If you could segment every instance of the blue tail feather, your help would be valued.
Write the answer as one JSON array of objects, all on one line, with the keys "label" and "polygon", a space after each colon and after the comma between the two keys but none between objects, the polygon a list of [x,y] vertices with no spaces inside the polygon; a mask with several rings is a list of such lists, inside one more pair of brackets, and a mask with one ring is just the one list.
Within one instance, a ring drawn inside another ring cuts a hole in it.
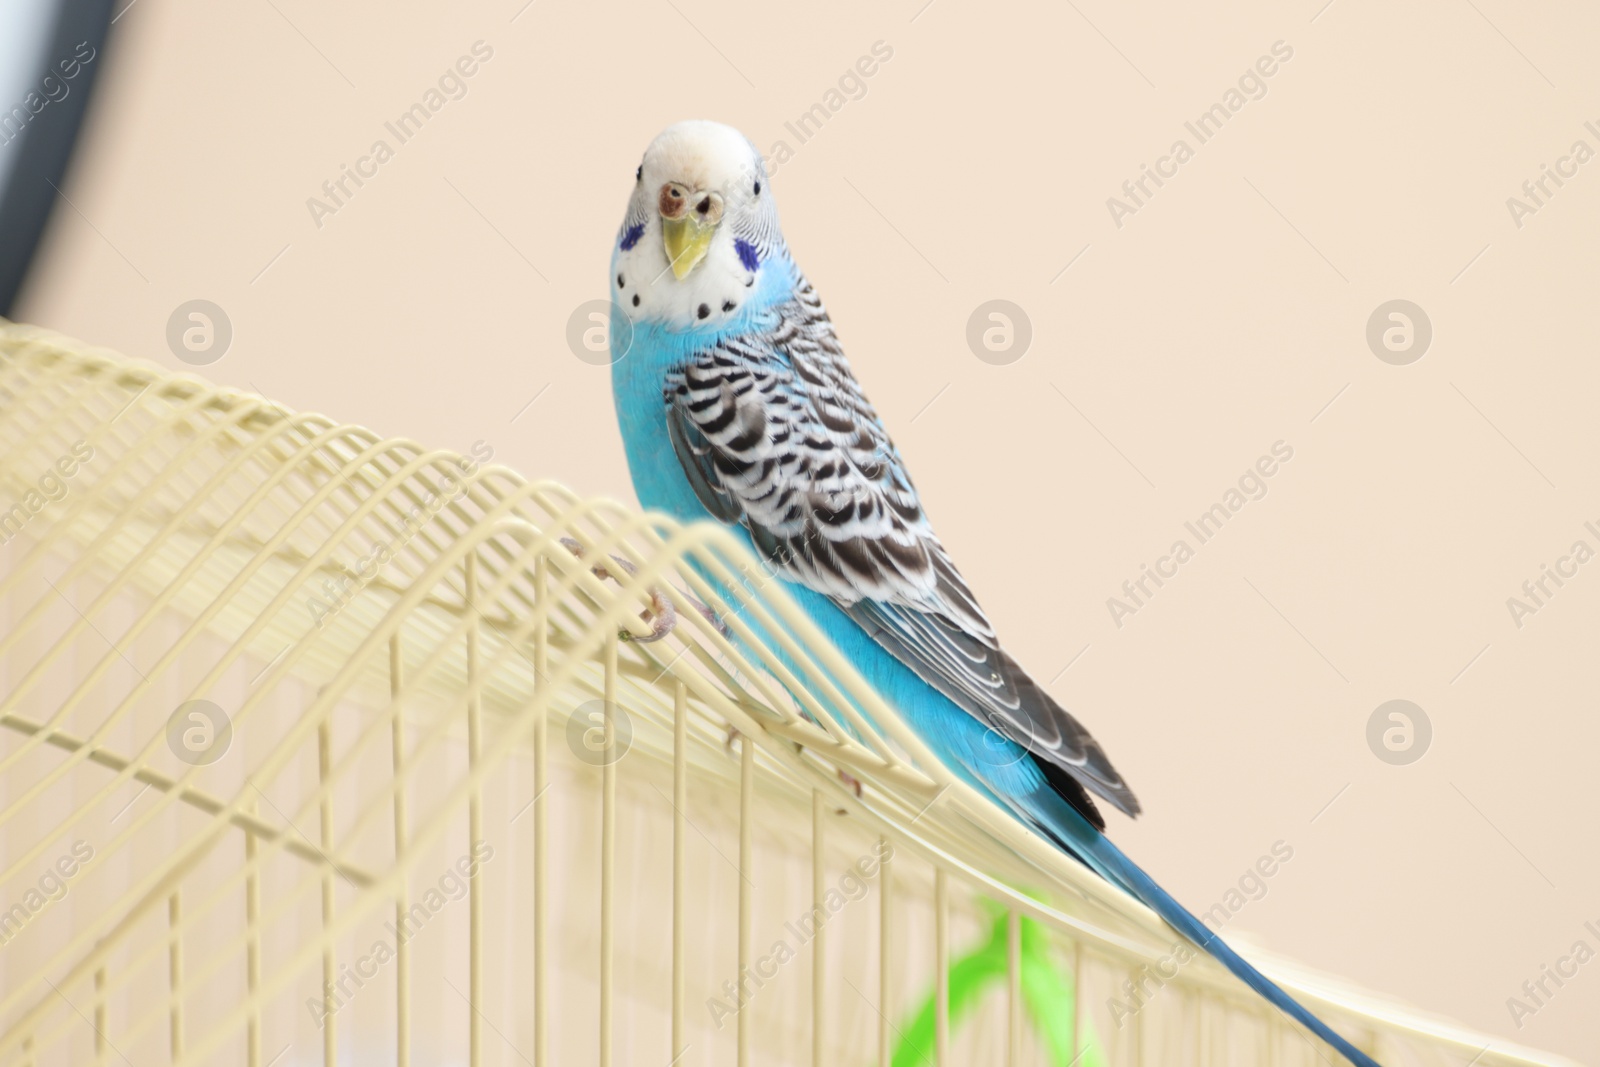
[{"label": "blue tail feather", "polygon": [[1116,875],[1114,879],[1175,929],[1210,954],[1270,1003],[1309,1029],[1359,1067],[1379,1067],[1373,1059],[1358,1049],[1237,954],[1231,947],[1180,904],[1104,836],[1095,835],[1099,838],[1091,865],[1098,870],[1103,865]]},{"label": "blue tail feather", "polygon": [[1358,1049],[1237,954],[1213,931],[1209,929],[1058,795],[1041,796],[1037,791],[1025,806],[1029,815],[1055,840],[1112,884],[1120,886],[1158,914],[1165,922],[1217,960],[1264,999],[1320,1037],[1357,1067],[1381,1067],[1370,1056]]}]

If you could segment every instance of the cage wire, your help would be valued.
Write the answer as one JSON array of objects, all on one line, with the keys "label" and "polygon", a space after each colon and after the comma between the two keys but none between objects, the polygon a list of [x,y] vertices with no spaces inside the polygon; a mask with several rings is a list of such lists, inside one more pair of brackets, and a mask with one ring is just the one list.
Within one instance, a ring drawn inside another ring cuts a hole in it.
[{"label": "cage wire", "polygon": [[[454,452],[426,448],[0,320],[0,884],[0,1063],[31,1065],[633,1064],[1306,1065],[1337,1057],[1204,956],[1176,959],[1177,934],[950,775],[725,529],[641,514]],[[1252,948],[1252,961],[1389,1067],[1564,1063],[1492,1040]]]}]

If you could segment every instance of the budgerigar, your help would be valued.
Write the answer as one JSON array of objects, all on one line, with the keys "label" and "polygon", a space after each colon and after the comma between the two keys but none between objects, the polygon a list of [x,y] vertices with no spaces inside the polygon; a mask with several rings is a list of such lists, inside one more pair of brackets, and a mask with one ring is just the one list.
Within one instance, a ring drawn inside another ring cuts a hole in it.
[{"label": "budgerigar", "polygon": [[1010,657],[935,533],[888,432],[853,376],[823,305],[787,250],[761,156],[739,131],[710,121],[688,121],[662,131],[643,156],[611,261],[614,399],[633,483],[642,504],[684,520],[712,518],[737,529],[785,581],[804,610],[950,768],[1105,879],[1131,893],[1279,1008],[1311,1029],[1355,1064],[1372,1067],[1372,1061],[1244,961],[1110,842],[1093,797],[1135,816],[1140,805],[1097,741]]}]

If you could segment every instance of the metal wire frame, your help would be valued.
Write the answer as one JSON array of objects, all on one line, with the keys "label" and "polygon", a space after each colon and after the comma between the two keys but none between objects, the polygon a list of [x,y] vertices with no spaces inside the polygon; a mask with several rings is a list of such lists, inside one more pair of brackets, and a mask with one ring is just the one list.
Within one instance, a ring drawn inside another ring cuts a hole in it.
[{"label": "metal wire frame", "polygon": [[[79,441],[96,453],[61,498],[24,517],[0,591],[15,617],[0,639],[0,665],[44,637],[0,702],[0,781],[20,776],[0,806],[0,892],[50,858],[51,846],[136,782],[155,795],[101,844],[100,855],[124,857],[101,908],[50,928],[18,974],[0,946],[0,1063],[117,1062],[124,1047],[156,1052],[172,1064],[268,1062],[272,1013],[314,974],[325,999],[319,1055],[329,1065],[367,1038],[341,1029],[334,991],[352,964],[339,956],[365,922],[409,916],[420,861],[465,826],[468,843],[482,840],[485,789],[531,749],[533,874],[527,980],[534,1065],[553,1064],[551,925],[591,922],[591,914],[552,915],[550,734],[598,700],[611,727],[622,713],[635,725],[628,763],[609,758],[598,768],[597,1063],[610,1067],[627,1007],[617,994],[617,908],[646,890],[618,877],[619,778],[657,767],[672,786],[670,1035],[659,1062],[691,1063],[687,954],[709,932],[689,925],[689,783],[702,782],[737,805],[736,974],[753,965],[757,808],[810,814],[810,900],[822,907],[829,886],[833,811],[895,851],[879,877],[873,1042],[848,1052],[856,1061],[888,1063],[898,1007],[927,980],[905,970],[900,916],[930,910],[937,1064],[956,1063],[948,996],[952,919],[980,893],[1009,912],[1005,1022],[993,1060],[1026,1062],[1019,961],[1021,920],[1043,923],[1072,962],[1074,1042],[1086,1040],[1099,993],[1169,952],[1175,936],[1149,912],[1085,872],[949,774],[724,529],[681,525],[417,445],[132,362],[36,329],[0,323],[0,485],[19,499]],[[1169,981],[1176,991],[1115,1036],[1114,1062],[1156,1063],[1156,1049],[1185,1048],[1193,1063],[1301,1063],[1328,1053],[1206,959]],[[1502,1045],[1255,952],[1258,964],[1372,1051],[1401,1062],[1527,1064],[1562,1061]],[[194,700],[222,691],[241,669],[255,675],[228,714],[234,734],[252,738],[248,768],[177,764],[166,758],[166,714],[148,714],[161,683]],[[848,993],[833,982],[829,956],[854,950],[819,928],[810,943],[810,1062],[838,1062]],[[487,1063],[484,881],[468,880],[466,1059]],[[390,1025],[396,1063],[416,1057],[418,995],[434,992],[397,936]],[[737,1013],[733,1062],[777,1062],[749,1010]],[[181,620],[170,645],[142,669],[120,651]],[[341,561],[359,546],[384,543],[391,558],[352,580]],[[294,606],[335,582],[332,612],[310,626]],[[657,644],[640,613],[673,605],[677,629]],[[152,853],[137,847],[162,826],[181,829],[169,848]],[[269,706],[287,696],[297,713],[278,723]],[[726,756],[728,731],[738,733],[736,772]],[[62,590],[93,589],[87,606]]]}]

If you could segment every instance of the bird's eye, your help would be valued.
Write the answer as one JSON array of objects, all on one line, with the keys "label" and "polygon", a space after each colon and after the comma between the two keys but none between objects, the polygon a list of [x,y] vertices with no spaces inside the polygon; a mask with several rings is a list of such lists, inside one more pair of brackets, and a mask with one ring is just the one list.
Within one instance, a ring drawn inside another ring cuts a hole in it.
[{"label": "bird's eye", "polygon": [[759,196],[762,188],[761,184],[758,180],[754,185],[754,195]]},{"label": "bird's eye", "polygon": [[636,181],[642,181],[642,163],[636,171]]}]

